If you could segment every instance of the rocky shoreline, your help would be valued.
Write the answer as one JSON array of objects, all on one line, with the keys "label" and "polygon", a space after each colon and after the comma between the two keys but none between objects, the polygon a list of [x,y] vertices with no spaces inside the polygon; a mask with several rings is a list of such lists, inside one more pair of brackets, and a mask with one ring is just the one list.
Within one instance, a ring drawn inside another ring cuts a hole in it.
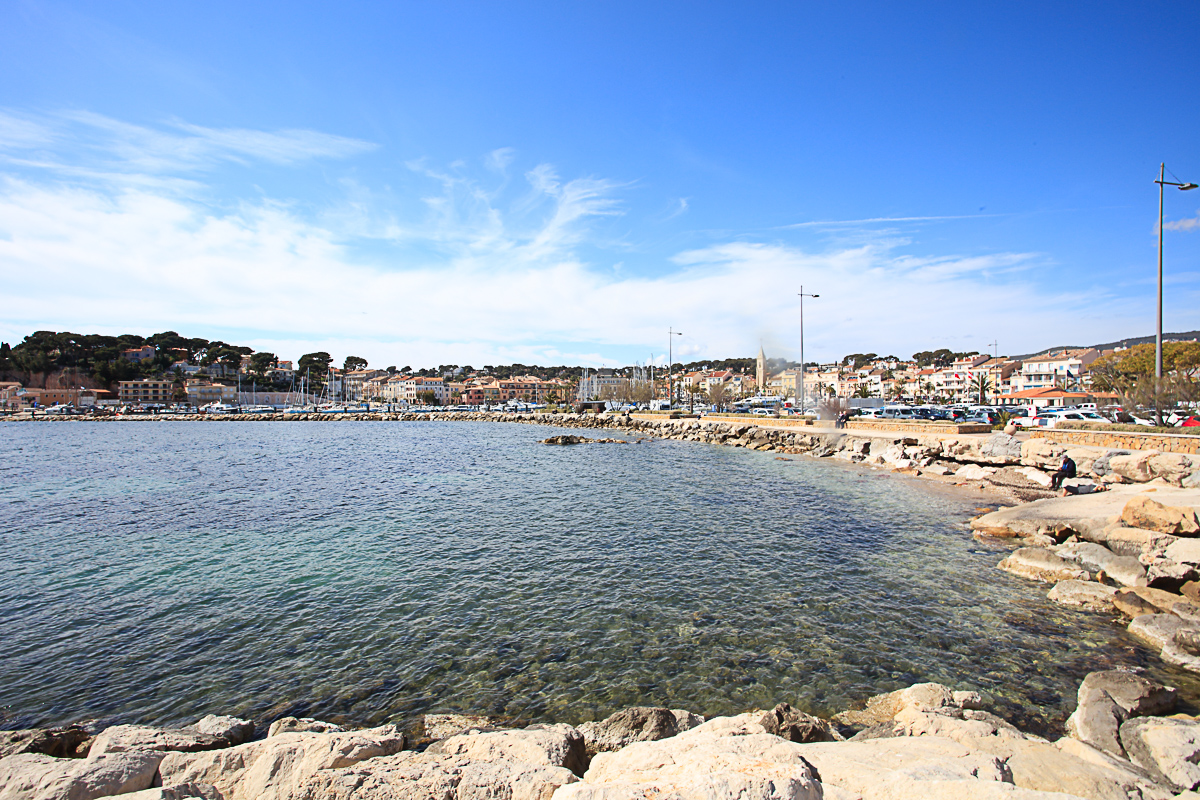
[{"label": "rocky shoreline", "polygon": [[738,798],[745,800],[965,800],[976,798],[1023,800],[1159,800],[1200,797],[1200,719],[1173,713],[1177,691],[1130,672],[1108,671],[1089,674],[1080,687],[1067,735],[1054,742],[1023,732],[986,709],[980,696],[929,682],[871,698],[865,705],[822,720],[787,705],[709,720],[682,709],[631,707],[598,722],[502,728],[486,717],[428,714],[414,736],[390,724],[356,731],[313,719],[280,718],[260,737],[253,721],[211,715],[184,729],[121,725],[94,732],[85,728],[0,732],[0,798],[7,800],[86,800],[114,796],[129,800],[417,800],[633,800],[637,798]]}]

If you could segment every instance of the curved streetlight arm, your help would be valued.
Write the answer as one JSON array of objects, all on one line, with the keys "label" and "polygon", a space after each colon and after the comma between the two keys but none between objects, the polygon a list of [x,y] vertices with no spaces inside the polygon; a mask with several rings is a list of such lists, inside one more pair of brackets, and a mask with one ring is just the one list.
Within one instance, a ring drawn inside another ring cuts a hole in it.
[{"label": "curved streetlight arm", "polygon": [[1163,424],[1159,399],[1160,386],[1163,376],[1162,342],[1163,278],[1163,191],[1166,185],[1174,186],[1183,191],[1198,188],[1198,184],[1190,182],[1165,181],[1165,163],[1161,163],[1160,168],[1160,177],[1155,182],[1160,186],[1158,252],[1158,277],[1155,364],[1155,385],[1154,389],[1155,409],[1155,423],[1160,426]]}]

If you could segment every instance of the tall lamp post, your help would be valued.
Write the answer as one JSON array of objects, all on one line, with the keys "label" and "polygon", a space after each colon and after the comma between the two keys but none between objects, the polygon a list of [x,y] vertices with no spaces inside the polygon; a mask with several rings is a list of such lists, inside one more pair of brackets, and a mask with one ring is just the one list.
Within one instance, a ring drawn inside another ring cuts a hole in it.
[{"label": "tall lamp post", "polygon": [[682,332],[676,332],[669,328],[669,352],[668,375],[668,394],[669,408],[673,407],[674,400],[672,376],[673,356],[673,336],[677,335],[682,336]]},{"label": "tall lamp post", "polygon": [[800,373],[798,377],[799,387],[798,393],[799,397],[800,414],[803,416],[805,408],[805,393],[804,380],[806,372],[804,350],[803,301],[804,297],[817,298],[819,294],[807,294],[803,292],[803,287],[801,284],[800,301],[800,339],[801,361]]},{"label": "tall lamp post", "polygon": [[1165,162],[1160,164],[1160,178],[1154,182],[1160,186],[1158,253],[1158,281],[1156,335],[1155,377],[1155,403],[1156,425],[1162,426],[1162,421],[1159,395],[1163,374],[1162,342],[1163,276],[1163,220],[1164,186],[1169,185],[1178,187],[1181,191],[1185,191],[1198,188],[1197,183],[1165,181]]}]

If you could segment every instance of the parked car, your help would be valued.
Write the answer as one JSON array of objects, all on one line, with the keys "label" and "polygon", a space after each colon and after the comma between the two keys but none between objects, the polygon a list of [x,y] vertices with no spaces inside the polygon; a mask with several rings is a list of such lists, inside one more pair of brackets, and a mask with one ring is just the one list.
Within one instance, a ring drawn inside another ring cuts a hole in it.
[{"label": "parked car", "polygon": [[961,422],[967,424],[981,424],[994,425],[998,424],[1000,417],[998,413],[991,411],[977,411],[963,418]]}]

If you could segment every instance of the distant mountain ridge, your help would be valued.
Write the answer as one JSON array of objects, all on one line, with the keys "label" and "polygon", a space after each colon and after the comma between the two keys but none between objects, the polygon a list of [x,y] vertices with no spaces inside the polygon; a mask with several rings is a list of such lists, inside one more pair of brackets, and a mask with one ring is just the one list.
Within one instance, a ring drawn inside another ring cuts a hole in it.
[{"label": "distant mountain ridge", "polygon": [[[1089,347],[1101,350],[1113,349],[1119,347],[1126,348],[1145,343],[1153,343],[1156,338],[1153,334],[1149,336],[1133,337],[1102,344],[1096,344],[1088,346],[1074,345],[1057,346],[1045,349],[1036,353],[1010,357],[1016,360],[1022,360],[1066,349],[1082,349]],[[1181,341],[1200,340],[1200,330],[1185,332],[1163,332],[1163,341],[1174,340]]]}]

